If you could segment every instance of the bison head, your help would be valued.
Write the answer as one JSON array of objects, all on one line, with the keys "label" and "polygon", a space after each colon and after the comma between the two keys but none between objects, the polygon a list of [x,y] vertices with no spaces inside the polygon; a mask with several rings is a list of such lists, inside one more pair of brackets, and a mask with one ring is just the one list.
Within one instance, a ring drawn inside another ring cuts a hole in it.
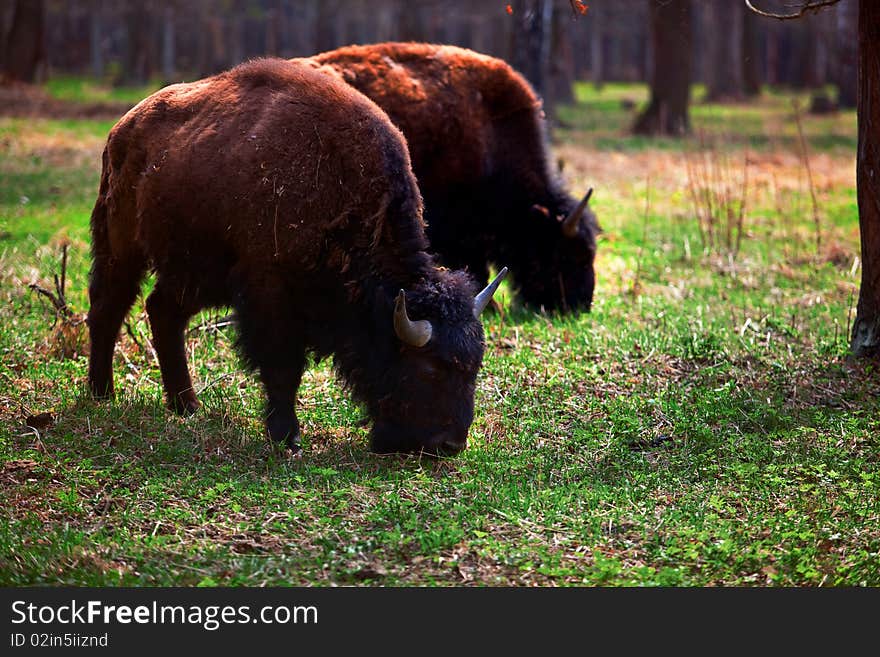
[{"label": "bison head", "polygon": [[566,195],[562,200],[531,206],[536,220],[542,222],[546,230],[536,231],[534,244],[524,251],[525,262],[518,267],[517,285],[523,301],[527,305],[548,310],[590,310],[595,285],[594,262],[596,250],[596,236],[599,231],[596,217],[588,205],[593,190],[591,188],[580,202]]},{"label": "bison head", "polygon": [[454,455],[465,448],[469,428],[473,420],[475,385],[484,350],[484,337],[479,317],[506,273],[505,268],[486,289],[474,296],[470,279],[461,272],[444,271],[438,280],[423,283],[411,290],[399,292],[395,300],[392,322],[396,347],[372,399],[367,401],[373,421],[371,444],[373,451],[380,453],[401,452],[421,452],[443,456]]}]

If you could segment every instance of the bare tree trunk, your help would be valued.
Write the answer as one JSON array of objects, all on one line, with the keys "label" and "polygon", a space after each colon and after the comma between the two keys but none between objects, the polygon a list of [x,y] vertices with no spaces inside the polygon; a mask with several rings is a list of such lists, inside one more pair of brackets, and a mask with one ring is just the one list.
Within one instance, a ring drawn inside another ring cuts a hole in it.
[{"label": "bare tree trunk", "polygon": [[217,57],[224,63],[219,67],[235,66],[244,61],[246,57],[245,34],[245,17],[248,8],[246,0],[233,0],[231,15],[226,18],[226,28],[228,49],[225,53],[221,50],[216,53]]},{"label": "bare tree trunk", "polygon": [[567,7],[569,3],[565,2],[566,7],[556,7],[552,17],[552,23],[551,52],[549,65],[551,96],[554,103],[571,103],[574,99],[573,85],[575,78],[575,54],[573,48],[573,36],[574,22]]},{"label": "bare tree trunk", "polygon": [[338,3],[334,0],[322,0],[318,2],[318,7],[316,17],[316,28],[315,32],[316,40],[316,51],[321,52],[334,49],[339,46],[337,19],[337,15],[339,11]]},{"label": "bare tree trunk", "polygon": [[591,8],[592,24],[590,35],[591,63],[591,75],[593,83],[597,88],[601,87],[604,80],[603,39],[603,19],[604,13],[603,8],[597,7]]},{"label": "bare tree trunk", "polygon": [[748,97],[754,97],[759,95],[761,91],[760,39],[759,34],[758,16],[743,7],[742,44],[742,72],[743,92]]},{"label": "bare tree trunk", "polygon": [[162,27],[162,71],[163,79],[166,83],[172,81],[175,76],[175,15],[174,8],[168,1],[163,8]]},{"label": "bare tree trunk", "polygon": [[513,6],[514,12],[515,28],[513,34],[512,54],[514,68],[526,77],[538,95],[543,98],[545,113],[552,115],[552,100],[548,81],[549,63],[551,49],[553,0],[516,0]]},{"label": "bare tree trunk", "polygon": [[859,71],[857,187],[861,244],[862,274],[856,319],[853,328],[851,346],[853,354],[859,357],[880,357],[880,4],[873,0],[860,0],[859,5]]},{"label": "bare tree trunk", "polygon": [[424,18],[424,13],[421,0],[408,0],[403,3],[400,10],[398,27],[401,39],[408,41],[420,41],[425,39],[427,28]]},{"label": "bare tree trunk", "polygon": [[742,73],[742,62],[743,24],[745,7],[744,3],[727,0],[713,0],[707,5],[710,28],[705,31],[711,36],[708,43],[707,99],[714,101],[737,101],[744,97]]},{"label": "bare tree trunk", "polygon": [[651,100],[649,106],[637,119],[632,130],[638,134],[664,134],[678,136],[690,132],[690,124],[688,111],[691,71],[692,9],[690,0],[651,0],[650,9],[654,62],[651,84]]},{"label": "bare tree trunk", "polygon": [[92,0],[89,14],[90,38],[90,53],[92,76],[96,79],[102,79],[104,74],[103,37],[103,0]]},{"label": "bare tree trunk", "polygon": [[142,84],[148,81],[153,72],[153,51],[150,26],[151,18],[151,7],[149,2],[133,2],[125,6],[125,16],[126,36],[123,81],[132,84]]},{"label": "bare tree trunk", "polygon": [[278,56],[279,52],[280,33],[282,9],[279,0],[274,0],[265,12],[265,55]]},{"label": "bare tree trunk", "polygon": [[858,94],[858,41],[856,37],[858,33],[858,17],[859,11],[858,0],[841,0],[836,7],[837,11],[837,53],[838,59],[836,73],[836,81],[838,92],[838,105],[842,108],[852,109],[856,107]]},{"label": "bare tree trunk", "polygon": [[43,0],[16,0],[13,12],[13,16],[3,54],[3,73],[11,79],[30,83],[37,82],[44,72],[46,58],[45,43],[45,5]]},{"label": "bare tree trunk", "polygon": [[827,21],[827,17],[814,15],[802,18],[806,28],[805,43],[803,53],[806,57],[799,62],[804,71],[804,86],[809,89],[815,89],[825,84],[824,68],[823,63],[827,57],[825,40],[821,24],[822,21]]},{"label": "bare tree trunk", "polygon": [[766,40],[766,80],[769,85],[774,86],[780,84],[780,74],[779,53],[780,47],[778,29],[772,29],[768,30]]}]

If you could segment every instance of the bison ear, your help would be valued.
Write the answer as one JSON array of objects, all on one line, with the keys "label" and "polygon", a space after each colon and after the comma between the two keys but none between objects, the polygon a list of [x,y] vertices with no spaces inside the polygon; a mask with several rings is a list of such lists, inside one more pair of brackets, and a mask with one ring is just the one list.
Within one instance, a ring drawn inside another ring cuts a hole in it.
[{"label": "bison ear", "polygon": [[548,208],[539,204],[535,204],[530,207],[532,212],[540,215],[545,218],[547,218],[550,216],[550,212]]}]

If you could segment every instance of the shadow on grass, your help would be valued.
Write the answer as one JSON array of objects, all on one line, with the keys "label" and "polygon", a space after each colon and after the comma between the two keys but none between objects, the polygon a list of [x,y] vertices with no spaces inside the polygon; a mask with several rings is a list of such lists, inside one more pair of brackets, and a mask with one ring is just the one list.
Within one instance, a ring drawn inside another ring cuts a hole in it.
[{"label": "shadow on grass", "polygon": [[254,480],[268,477],[281,485],[301,487],[317,482],[326,485],[328,477],[349,484],[377,477],[395,478],[423,468],[442,474],[453,460],[414,455],[376,455],[369,450],[368,428],[359,425],[337,429],[303,423],[303,449],[297,456],[272,444],[264,433],[261,413],[235,404],[225,405],[211,398],[192,416],[184,417],[171,413],[158,399],[141,396],[124,396],[117,400],[97,402],[82,390],[72,403],[60,409],[54,426],[37,436],[26,428],[12,440],[16,452],[43,452],[43,460],[65,469],[77,470],[84,465],[100,478],[132,486],[156,478],[169,480],[197,478],[205,486],[232,478]]}]

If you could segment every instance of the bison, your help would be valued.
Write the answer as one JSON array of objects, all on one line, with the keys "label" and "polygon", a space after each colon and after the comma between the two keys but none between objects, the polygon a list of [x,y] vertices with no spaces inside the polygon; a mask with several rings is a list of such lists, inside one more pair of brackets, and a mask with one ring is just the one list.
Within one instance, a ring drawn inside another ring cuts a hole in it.
[{"label": "bison", "polygon": [[447,266],[468,269],[484,286],[488,280],[490,263],[508,265],[521,300],[530,307],[564,311],[589,310],[593,299],[597,222],[588,205],[590,192],[580,201],[566,193],[550,164],[540,100],[525,79],[502,60],[457,47],[414,43],[385,43],[374,45],[350,46],[311,57],[316,65],[325,67],[378,104],[406,136],[414,169],[424,199],[428,238]]},{"label": "bison", "polygon": [[479,315],[497,287],[501,276],[478,295],[468,274],[438,267],[427,250],[420,196],[403,136],[381,109],[354,89],[301,63],[266,59],[248,62],[214,77],[164,88],[139,103],[111,129],[104,151],[99,193],[91,217],[92,253],[88,320],[91,348],[88,379],[92,394],[101,399],[113,394],[112,357],[120,326],[148,271],[155,273],[155,285],[145,303],[169,407],[182,414],[198,408],[186,360],[184,331],[191,316],[205,307],[233,307],[239,322],[237,345],[245,363],[258,373],[266,394],[266,431],[273,440],[299,450],[300,428],[293,406],[308,352],[321,358],[332,354],[335,370],[372,419],[371,448],[380,453],[417,451],[448,456],[463,450],[473,417],[475,384],[485,348]]}]

